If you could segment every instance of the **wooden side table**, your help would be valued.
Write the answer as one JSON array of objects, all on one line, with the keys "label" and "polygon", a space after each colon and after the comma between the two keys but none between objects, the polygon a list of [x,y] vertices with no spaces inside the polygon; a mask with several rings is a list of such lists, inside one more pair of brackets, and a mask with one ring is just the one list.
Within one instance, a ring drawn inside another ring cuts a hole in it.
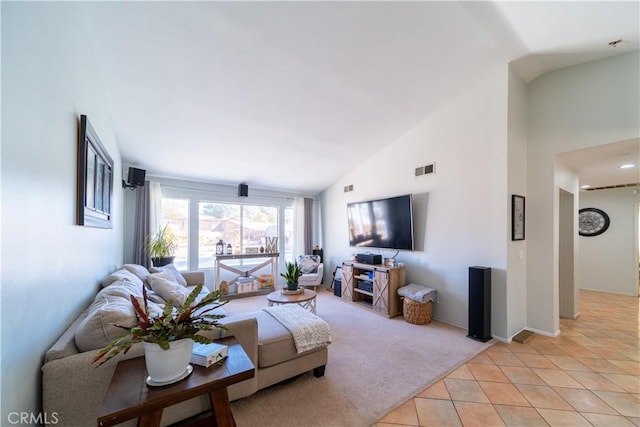
[{"label": "wooden side table", "polygon": [[160,387],[151,387],[146,384],[147,373],[144,357],[125,360],[118,363],[102,406],[98,414],[97,426],[112,426],[138,417],[138,426],[145,427],[160,426],[163,408],[208,393],[214,418],[210,424],[220,427],[236,426],[228,399],[227,386],[252,378],[255,374],[255,368],[248,356],[233,336],[216,341],[228,345],[228,357],[219,365],[214,365],[208,368],[195,365],[190,376],[173,384]]}]

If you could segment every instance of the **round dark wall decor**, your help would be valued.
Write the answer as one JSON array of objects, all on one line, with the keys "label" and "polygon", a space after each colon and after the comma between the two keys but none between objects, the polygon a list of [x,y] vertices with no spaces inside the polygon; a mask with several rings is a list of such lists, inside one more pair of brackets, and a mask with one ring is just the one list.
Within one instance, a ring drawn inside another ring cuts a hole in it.
[{"label": "round dark wall decor", "polygon": [[603,211],[596,208],[584,208],[579,210],[579,235],[584,236],[596,236],[605,232],[608,228],[610,224],[610,217]]}]

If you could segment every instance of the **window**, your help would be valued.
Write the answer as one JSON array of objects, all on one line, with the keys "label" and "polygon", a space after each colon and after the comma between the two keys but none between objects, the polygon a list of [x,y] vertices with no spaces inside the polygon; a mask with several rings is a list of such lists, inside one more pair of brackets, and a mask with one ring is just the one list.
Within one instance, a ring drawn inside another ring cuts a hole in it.
[{"label": "window", "polygon": [[[179,247],[176,256],[177,267],[181,270],[212,270],[214,266],[216,245],[221,239],[225,245],[225,254],[229,243],[233,253],[243,254],[257,250],[266,245],[266,237],[277,237],[280,254],[279,261],[281,268],[286,258],[290,259],[294,251],[294,224],[293,205],[294,197],[287,195],[255,195],[251,198],[237,198],[235,187],[209,185],[192,188],[171,182],[161,183],[162,194],[161,225],[168,224],[179,240]],[[237,260],[237,265],[241,268],[249,264],[249,260]]]},{"label": "window", "polygon": [[294,212],[293,208],[284,208],[284,259],[286,260],[293,261],[294,231]]},{"label": "window", "polygon": [[176,251],[174,264],[180,270],[188,270],[189,238],[189,200],[183,199],[162,198],[161,205],[161,224],[169,227],[177,239],[178,246]]},{"label": "window", "polygon": [[242,207],[243,214],[242,229],[242,245],[240,249],[244,253],[249,248],[259,251],[259,247],[264,247],[266,242],[265,237],[278,237],[278,224],[277,220],[278,212],[278,207],[262,206],[252,206],[246,205]]},{"label": "window", "polygon": [[225,246],[225,254],[229,244],[233,253],[246,253],[248,248],[258,251],[265,245],[265,237],[278,237],[278,208],[273,206],[259,206],[199,201],[199,240],[198,244],[199,252],[198,268],[213,268],[216,243],[222,240]]},{"label": "window", "polygon": [[235,204],[205,202],[201,201],[199,204],[199,235],[198,243],[199,253],[198,268],[213,268],[213,257],[215,254],[215,245],[220,240],[224,241],[226,254],[226,244],[231,244],[232,248],[240,246],[241,212],[241,205]]}]

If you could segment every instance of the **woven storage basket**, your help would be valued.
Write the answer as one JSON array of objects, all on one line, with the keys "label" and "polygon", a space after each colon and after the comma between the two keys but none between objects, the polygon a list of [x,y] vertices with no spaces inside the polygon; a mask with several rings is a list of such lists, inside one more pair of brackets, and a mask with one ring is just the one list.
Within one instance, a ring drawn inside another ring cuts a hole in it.
[{"label": "woven storage basket", "polygon": [[408,323],[420,325],[424,325],[429,324],[432,319],[432,308],[433,302],[429,301],[424,303],[415,301],[405,296],[403,304],[403,317]]}]

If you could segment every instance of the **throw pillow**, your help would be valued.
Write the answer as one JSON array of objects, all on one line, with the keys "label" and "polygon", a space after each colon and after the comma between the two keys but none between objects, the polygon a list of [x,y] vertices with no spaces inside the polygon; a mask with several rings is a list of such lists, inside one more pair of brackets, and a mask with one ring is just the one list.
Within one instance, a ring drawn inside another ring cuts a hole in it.
[{"label": "throw pillow", "polygon": [[142,282],[145,282],[148,275],[150,274],[148,269],[145,267],[141,265],[135,264],[125,264],[121,267],[137,276]]},{"label": "throw pillow", "polygon": [[142,298],[143,286],[139,283],[135,283],[128,279],[130,278],[125,278],[117,280],[107,287],[100,290],[96,296],[96,300],[104,296],[118,296],[127,299],[132,295],[136,297]]},{"label": "throw pillow", "polygon": [[174,306],[182,305],[188,296],[189,294],[189,290],[183,286],[170,279],[152,273],[149,277],[149,282],[153,291],[166,301],[172,301]]},{"label": "throw pillow", "polygon": [[143,284],[142,280],[137,276],[129,271],[123,268],[122,268],[110,274],[104,279],[103,279],[101,283],[103,288],[105,288],[111,285],[115,282],[122,279],[126,279],[135,284],[142,286]]},{"label": "throw pillow", "polygon": [[162,278],[173,281],[175,282],[175,278],[173,274],[172,273],[168,271],[163,271],[165,272],[151,273],[147,276],[147,279],[148,289],[151,289],[151,280],[154,278]]},{"label": "throw pillow", "polygon": [[[128,326],[133,326],[137,320],[135,312],[129,296],[125,297],[117,295],[98,294],[93,302],[86,311],[86,315],[77,328],[75,335],[75,339],[76,347],[82,352],[101,349],[107,345],[113,339],[123,334],[125,330],[115,325]],[[163,306],[152,302],[148,302],[147,311],[151,317],[155,317],[161,314]],[[143,304],[142,297],[138,297],[141,306]]]},{"label": "throw pillow", "polygon": [[187,285],[186,279],[182,275],[177,269],[173,263],[160,267],[151,267],[150,271],[152,273],[171,272],[174,277],[174,281],[183,286],[186,287]]},{"label": "throw pillow", "polygon": [[126,331],[114,325],[130,326],[135,324],[136,318],[133,306],[130,300],[120,296],[104,295],[96,298],[94,302],[88,309],[87,315],[79,325],[76,331],[75,338],[76,345],[81,352],[100,349],[107,345],[111,340],[123,334]]},{"label": "throw pillow", "polygon": [[320,264],[319,259],[320,257],[316,255],[300,255],[297,260],[300,270],[304,274],[309,274],[316,273],[319,265]]},{"label": "throw pillow", "polygon": [[163,305],[167,303],[166,302],[160,295],[149,289],[148,291],[147,289],[147,297],[148,301],[159,304]]}]

